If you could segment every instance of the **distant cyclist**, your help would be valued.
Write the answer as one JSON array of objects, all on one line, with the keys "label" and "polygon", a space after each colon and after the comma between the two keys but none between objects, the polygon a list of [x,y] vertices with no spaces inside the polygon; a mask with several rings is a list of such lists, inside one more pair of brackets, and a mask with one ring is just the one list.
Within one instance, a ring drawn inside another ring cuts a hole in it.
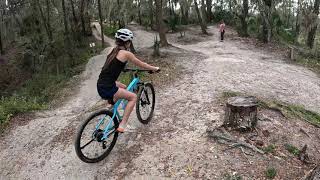
[{"label": "distant cyclist", "polygon": [[136,94],[133,93],[126,90],[126,85],[123,84],[117,81],[118,77],[128,61],[143,69],[154,71],[158,71],[159,67],[152,66],[136,58],[134,54],[129,51],[130,46],[134,37],[132,32],[127,29],[120,29],[115,33],[116,43],[115,41],[116,46],[108,55],[105,63],[99,76],[97,84],[97,90],[102,99],[108,100],[109,103],[113,105],[118,99],[124,99],[128,100],[124,113],[123,118],[117,130],[119,132],[124,132],[127,124],[127,121],[136,103],[137,98]]},{"label": "distant cyclist", "polygon": [[221,37],[220,41],[223,42],[224,38],[225,30],[225,25],[224,20],[221,20],[219,27],[219,29]]}]

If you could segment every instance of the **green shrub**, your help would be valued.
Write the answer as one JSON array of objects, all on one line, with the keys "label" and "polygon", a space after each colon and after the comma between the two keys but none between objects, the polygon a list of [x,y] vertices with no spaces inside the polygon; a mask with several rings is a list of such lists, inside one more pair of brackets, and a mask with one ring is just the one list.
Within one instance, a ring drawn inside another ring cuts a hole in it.
[{"label": "green shrub", "polygon": [[110,36],[108,37],[114,38],[115,33],[116,33],[119,28],[118,25],[112,26],[114,25],[108,25],[110,26],[105,25],[107,26],[104,26],[104,31],[105,35]]},{"label": "green shrub", "polygon": [[174,15],[170,16],[168,21],[168,25],[173,32],[177,31],[177,26],[179,22],[178,16]]},{"label": "green shrub", "polygon": [[[5,127],[1,125],[6,123],[13,116],[17,114],[46,108],[48,103],[52,100],[56,98],[58,91],[64,87],[70,78],[79,73],[84,69],[84,65],[88,60],[91,55],[89,50],[87,49],[88,45],[87,41],[83,42],[87,46],[79,48],[74,47],[69,54],[62,53],[67,50],[62,50],[58,42],[54,45],[57,50],[53,49],[56,59],[50,59],[50,55],[46,55],[44,56],[49,57],[41,67],[41,69],[32,73],[32,77],[26,81],[20,86],[15,88],[13,92],[3,92],[0,98],[0,128]],[[56,62],[61,62],[60,70],[59,75],[56,71]],[[60,48],[61,53],[57,53]]]},{"label": "green shrub", "polygon": [[250,17],[249,17],[247,21],[248,25],[248,33],[251,34],[255,35],[258,34],[259,30],[258,18],[254,16]]},{"label": "green shrub", "polygon": [[276,147],[274,144],[272,144],[268,145],[268,146],[263,148],[263,151],[267,153],[273,153]]},{"label": "green shrub", "polygon": [[299,155],[300,151],[298,148],[291,144],[286,144],[284,145],[286,150],[287,150],[292,154],[296,156]]},{"label": "green shrub", "polygon": [[220,7],[222,6],[217,6],[216,5],[215,10],[213,14],[214,20],[213,18],[214,22],[221,22],[219,21],[224,20],[225,23],[229,25],[234,25],[236,24],[236,20],[237,18],[232,14],[233,13],[226,10],[224,10]]},{"label": "green shrub", "polygon": [[228,173],[224,174],[224,180],[242,180],[243,179],[241,175],[237,174],[231,174]]},{"label": "green shrub", "polygon": [[267,168],[267,170],[265,172],[266,177],[269,179],[274,179],[275,175],[276,177],[277,172],[275,168],[274,167],[271,167]]}]

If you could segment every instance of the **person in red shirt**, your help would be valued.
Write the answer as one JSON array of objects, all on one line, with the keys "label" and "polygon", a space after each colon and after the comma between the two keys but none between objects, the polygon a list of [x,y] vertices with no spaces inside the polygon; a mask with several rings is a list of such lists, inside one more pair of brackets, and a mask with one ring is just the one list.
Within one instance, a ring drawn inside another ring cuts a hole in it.
[{"label": "person in red shirt", "polygon": [[225,29],[225,24],[223,20],[221,20],[220,24],[219,29],[221,36],[221,41],[222,43],[224,39]]}]

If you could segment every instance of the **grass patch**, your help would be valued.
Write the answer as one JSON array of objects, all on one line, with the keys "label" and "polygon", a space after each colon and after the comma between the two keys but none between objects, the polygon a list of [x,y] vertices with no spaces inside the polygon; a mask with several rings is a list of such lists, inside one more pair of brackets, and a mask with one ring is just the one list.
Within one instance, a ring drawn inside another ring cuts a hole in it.
[{"label": "grass patch", "polygon": [[276,147],[274,144],[272,144],[268,145],[268,146],[263,148],[262,150],[267,153],[273,153],[275,151]]},{"label": "grass patch", "polygon": [[239,92],[228,91],[224,91],[222,94],[222,98],[225,99],[232,97],[243,95]]},{"label": "grass patch", "polygon": [[267,170],[265,172],[265,176],[269,179],[274,179],[277,174],[277,170],[273,167],[271,167],[267,168]]},{"label": "grass patch", "polygon": [[226,180],[242,180],[243,179],[241,175],[237,174],[231,174],[227,173],[225,174],[223,179]]},{"label": "grass patch", "polygon": [[277,109],[282,112],[285,116],[290,117],[297,117],[310,123],[316,126],[320,126],[320,115],[317,113],[306,109],[302,106],[289,104],[280,102],[272,101],[274,102],[265,102],[264,101],[263,106],[269,107],[267,108]]},{"label": "grass patch", "polygon": [[[267,109],[271,109],[276,110],[283,114],[284,116],[293,118],[296,117],[300,119],[304,120],[318,127],[320,127],[320,114],[317,113],[306,109],[303,106],[299,105],[289,104],[278,101],[271,101],[260,99],[258,97],[258,105],[260,108]],[[238,92],[226,91],[222,93],[222,101],[226,101],[229,97],[242,96],[246,96],[248,95],[244,94]]]},{"label": "grass patch", "polygon": [[12,96],[10,97],[1,97],[0,102],[0,132],[2,132],[11,117],[16,114],[21,113],[27,112],[35,110],[38,110],[46,108],[46,105],[42,103],[36,98],[28,98],[21,96]]},{"label": "grass patch", "polygon": [[310,58],[312,57],[306,58],[305,56],[305,58],[301,56],[297,57],[295,62],[298,64],[311,69],[317,73],[320,73],[320,60],[319,60],[316,58]]},{"label": "grass patch", "polygon": [[300,152],[300,150],[298,148],[291,144],[286,144],[284,145],[286,150],[292,154],[296,156],[298,156]]}]

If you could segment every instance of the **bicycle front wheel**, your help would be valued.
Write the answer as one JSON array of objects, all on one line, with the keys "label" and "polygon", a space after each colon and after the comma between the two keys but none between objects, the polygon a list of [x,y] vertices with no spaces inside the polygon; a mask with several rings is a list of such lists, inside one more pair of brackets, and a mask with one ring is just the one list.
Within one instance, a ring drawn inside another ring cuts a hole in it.
[{"label": "bicycle front wheel", "polygon": [[155,104],[155,93],[153,85],[150,83],[145,83],[144,85],[140,87],[137,95],[136,110],[137,117],[140,122],[144,124],[145,124],[149,123],[152,118],[154,110]]},{"label": "bicycle front wheel", "polygon": [[[87,119],[83,123],[79,128],[75,142],[75,150],[77,155],[83,162],[90,163],[94,163],[98,162],[102,160],[107,156],[108,156],[117,141],[118,133],[116,129],[118,126],[118,121],[116,117],[111,122],[111,117],[113,116],[113,112],[106,110],[102,110],[93,114]],[[107,138],[105,139],[101,138],[104,136],[104,129],[108,126]]]}]

